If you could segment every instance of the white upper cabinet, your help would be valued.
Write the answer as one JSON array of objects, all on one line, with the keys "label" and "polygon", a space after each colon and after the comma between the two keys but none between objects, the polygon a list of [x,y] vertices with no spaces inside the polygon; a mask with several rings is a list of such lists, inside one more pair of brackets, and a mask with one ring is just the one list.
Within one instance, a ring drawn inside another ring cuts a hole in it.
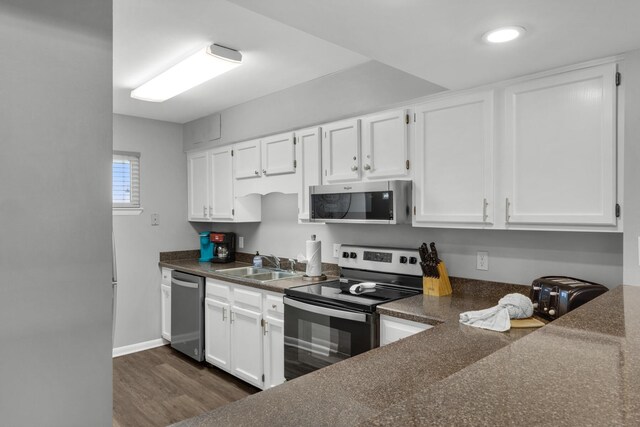
[{"label": "white upper cabinet", "polygon": [[492,160],[494,132],[494,91],[479,92],[450,96],[425,103],[416,107],[416,120],[414,200],[415,210],[414,225],[462,224],[484,224],[491,223],[493,219],[493,164]]},{"label": "white upper cabinet", "polygon": [[265,138],[262,141],[262,173],[267,176],[295,173],[296,168],[295,161],[295,156],[294,133],[286,133]]},{"label": "white upper cabinet", "polygon": [[204,220],[208,220],[209,216],[209,202],[210,192],[208,175],[209,171],[208,160],[208,152],[204,151],[188,153],[187,157],[188,169],[188,219],[193,221]]},{"label": "white upper cabinet", "polygon": [[234,145],[234,157],[235,179],[258,178],[262,176],[261,157],[261,147],[260,140],[253,140],[240,143]]},{"label": "white upper cabinet", "polygon": [[309,187],[322,184],[321,145],[321,128],[315,127],[296,132],[297,146],[296,154],[298,165],[301,167],[301,173],[300,186],[298,196],[298,218],[301,220],[309,220]]},{"label": "white upper cabinet", "polygon": [[409,175],[409,164],[408,130],[409,118],[408,111],[403,109],[386,112],[362,118],[362,179],[378,179],[401,178]]},{"label": "white upper cabinet", "polygon": [[232,146],[224,146],[219,148],[211,150],[209,153],[211,169],[211,177],[209,181],[211,184],[211,199],[210,217],[212,220],[223,219],[233,219],[234,215],[233,177],[232,160]]},{"label": "white upper cabinet", "polygon": [[616,224],[616,64],[607,64],[528,81],[507,87],[505,91],[505,145],[502,155],[503,163],[508,166],[504,175],[505,191],[504,205],[507,227],[516,224],[537,224],[611,226]]},{"label": "white upper cabinet", "polygon": [[322,163],[324,171],[323,178],[323,182],[327,184],[356,181],[360,179],[360,119],[351,119],[343,121],[329,124],[322,127],[323,134],[322,153]]}]

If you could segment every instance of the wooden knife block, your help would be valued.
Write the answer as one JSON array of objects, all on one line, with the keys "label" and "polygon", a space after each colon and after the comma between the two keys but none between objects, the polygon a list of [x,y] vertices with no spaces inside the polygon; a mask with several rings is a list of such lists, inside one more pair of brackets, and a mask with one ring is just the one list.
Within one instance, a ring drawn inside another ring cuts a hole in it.
[{"label": "wooden knife block", "polygon": [[448,274],[445,263],[442,260],[437,266],[440,278],[427,277],[423,277],[423,294],[431,296],[446,296],[452,294],[452,290]]}]

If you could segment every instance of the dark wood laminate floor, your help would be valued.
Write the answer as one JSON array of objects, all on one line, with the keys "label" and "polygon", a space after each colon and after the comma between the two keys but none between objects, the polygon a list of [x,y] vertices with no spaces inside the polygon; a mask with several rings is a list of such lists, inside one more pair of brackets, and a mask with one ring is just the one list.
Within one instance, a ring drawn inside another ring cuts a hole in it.
[{"label": "dark wood laminate floor", "polygon": [[163,346],[113,359],[113,426],[122,427],[163,426],[192,417],[255,393],[260,390],[212,366],[198,363],[167,346]]}]

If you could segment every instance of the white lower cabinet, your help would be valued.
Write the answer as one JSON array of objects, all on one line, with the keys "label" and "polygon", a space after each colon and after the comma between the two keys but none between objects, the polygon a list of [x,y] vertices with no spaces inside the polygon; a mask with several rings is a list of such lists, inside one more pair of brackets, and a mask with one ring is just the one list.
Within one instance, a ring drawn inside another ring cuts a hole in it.
[{"label": "white lower cabinet", "polygon": [[166,268],[162,268],[161,271],[161,334],[164,339],[171,341],[171,275],[172,269]]},{"label": "white lower cabinet", "polygon": [[380,346],[386,345],[431,328],[434,326],[426,324],[389,316],[385,315],[380,315]]},{"label": "white lower cabinet", "polygon": [[229,304],[209,298],[205,298],[205,359],[210,363],[226,371],[230,371],[230,335]]},{"label": "white lower cabinet", "polygon": [[264,321],[263,340],[264,370],[265,374],[264,389],[274,387],[285,382],[284,371],[284,308],[282,295],[269,293],[265,293],[264,298]]},{"label": "white lower cabinet", "polygon": [[282,295],[219,280],[208,278],[206,285],[205,312],[205,357],[206,361],[257,387],[265,389],[284,382],[284,341],[283,334],[284,324]]}]

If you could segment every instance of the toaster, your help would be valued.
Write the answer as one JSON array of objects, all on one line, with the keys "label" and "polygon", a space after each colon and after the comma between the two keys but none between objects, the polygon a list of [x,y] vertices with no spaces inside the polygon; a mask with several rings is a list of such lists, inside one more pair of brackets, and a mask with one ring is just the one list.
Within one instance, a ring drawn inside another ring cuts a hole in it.
[{"label": "toaster", "polygon": [[531,286],[530,295],[533,305],[535,313],[549,319],[553,320],[582,305],[609,290],[603,285],[575,278],[563,276],[546,276],[534,280]]}]

